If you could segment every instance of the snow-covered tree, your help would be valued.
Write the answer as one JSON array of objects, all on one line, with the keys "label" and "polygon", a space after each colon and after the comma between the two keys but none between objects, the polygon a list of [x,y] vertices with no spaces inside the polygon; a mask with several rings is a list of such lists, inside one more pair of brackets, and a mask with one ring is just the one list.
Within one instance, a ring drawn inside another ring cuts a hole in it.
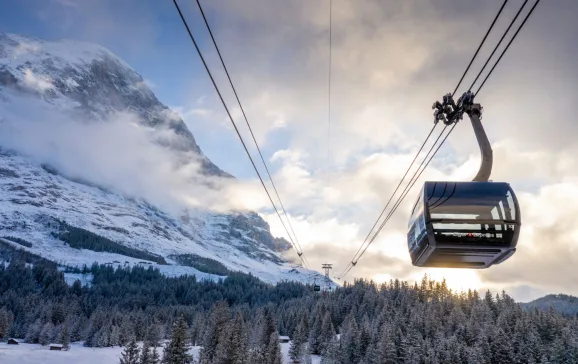
[{"label": "snow-covered tree", "polygon": [[133,338],[124,349],[122,353],[121,352],[120,364],[139,364],[139,352],[137,343],[135,338]]},{"label": "snow-covered tree", "polygon": [[192,354],[188,352],[190,348],[190,342],[188,336],[188,326],[183,316],[180,316],[174,325],[173,328],[170,341],[166,344],[163,355],[163,363],[168,364],[190,364],[193,360]]}]

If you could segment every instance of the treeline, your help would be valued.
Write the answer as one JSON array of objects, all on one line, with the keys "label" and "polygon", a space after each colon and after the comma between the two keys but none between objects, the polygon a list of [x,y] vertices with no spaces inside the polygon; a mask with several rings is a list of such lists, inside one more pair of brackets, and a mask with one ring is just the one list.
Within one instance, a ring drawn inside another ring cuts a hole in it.
[{"label": "treeline", "polygon": [[20,238],[11,236],[3,236],[2,238],[16,243],[26,247],[30,248],[32,247],[32,243]]},{"label": "treeline", "polygon": [[59,231],[52,233],[53,236],[66,243],[73,248],[80,249],[86,249],[98,252],[104,252],[115,253],[139,259],[147,260],[155,262],[159,264],[167,264],[164,257],[144,251],[125,246],[121,244],[99,235],[84,229],[72,226],[63,221],[58,220],[59,225]]},{"label": "treeline", "polygon": [[231,273],[229,269],[221,263],[213,259],[208,258],[200,256],[196,254],[181,254],[177,255],[170,255],[167,257],[176,261],[179,265],[188,266],[192,267],[202,272],[212,274],[223,276],[227,275]]},{"label": "treeline", "polygon": [[555,295],[551,294],[540,298],[531,302],[522,304],[522,306],[529,309],[538,308],[543,310],[547,310],[551,307],[555,309],[555,311],[571,316],[578,315],[578,297],[568,295],[560,294]]},{"label": "treeline", "polygon": [[357,281],[331,292],[315,293],[311,286],[292,282],[269,285],[249,275],[236,273],[221,281],[197,281],[195,277],[167,278],[151,267],[115,268],[97,264],[84,268],[94,276],[91,287],[82,287],[79,280],[69,287],[55,265],[38,262],[32,267],[14,259],[7,268],[0,266],[0,336],[24,338],[27,342],[40,343],[63,340],[85,341],[85,345],[97,347],[126,345],[133,341],[146,341],[153,326],[161,339],[173,339],[176,320],[182,316],[186,326],[186,345],[202,346],[201,363],[272,363],[278,355],[278,334],[292,337],[290,355],[295,363],[308,363],[311,354],[322,355],[324,363],[387,363],[463,363],[482,364],[505,363],[578,363],[578,318],[558,315],[555,311],[525,310],[504,293],[493,296],[489,291],[481,296],[475,291],[456,293],[448,289],[444,282],[437,282],[424,278],[420,284],[411,285],[397,280],[378,285],[368,281]]}]

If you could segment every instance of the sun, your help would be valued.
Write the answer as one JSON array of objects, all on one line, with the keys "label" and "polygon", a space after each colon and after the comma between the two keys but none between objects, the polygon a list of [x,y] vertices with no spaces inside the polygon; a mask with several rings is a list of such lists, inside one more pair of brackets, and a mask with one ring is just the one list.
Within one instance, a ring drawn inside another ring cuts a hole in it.
[{"label": "sun", "polygon": [[[414,273],[407,279],[408,283],[413,284],[413,280],[420,284],[424,274],[427,274],[430,279],[440,282],[445,278],[447,286],[454,292],[458,292],[462,291],[466,292],[470,289],[479,291],[482,286],[481,280],[475,270],[467,269],[439,268],[427,268],[424,270],[419,269],[419,273]],[[387,282],[391,279],[395,279],[396,278],[389,274],[376,274],[372,276],[373,280],[379,283],[383,282]]]},{"label": "sun", "polygon": [[[467,269],[445,268],[430,268],[425,272],[429,277],[430,279],[441,282],[445,278],[447,286],[455,292],[466,291],[469,289],[474,290],[479,290],[482,286],[480,278],[475,270]],[[414,274],[413,278],[419,282],[423,277],[423,273],[419,276]]]}]

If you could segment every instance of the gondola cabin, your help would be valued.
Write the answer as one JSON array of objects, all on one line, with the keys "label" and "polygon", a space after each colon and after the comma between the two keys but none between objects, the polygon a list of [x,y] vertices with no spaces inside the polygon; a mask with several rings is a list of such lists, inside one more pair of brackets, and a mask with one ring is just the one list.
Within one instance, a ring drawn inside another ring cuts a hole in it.
[{"label": "gondola cabin", "polygon": [[320,291],[321,286],[320,288],[320,286],[315,284],[314,287],[314,291]]},{"label": "gondola cabin", "polygon": [[408,246],[413,266],[425,267],[464,268],[486,268],[504,261],[514,254],[520,231],[521,221],[519,206],[514,192],[508,183],[502,182],[429,182],[425,183],[413,208],[408,227]]}]

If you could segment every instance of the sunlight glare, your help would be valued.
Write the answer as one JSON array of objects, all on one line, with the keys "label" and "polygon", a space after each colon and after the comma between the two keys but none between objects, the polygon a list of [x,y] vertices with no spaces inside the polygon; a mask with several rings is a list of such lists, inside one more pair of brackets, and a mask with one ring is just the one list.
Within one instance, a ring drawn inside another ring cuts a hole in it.
[{"label": "sunlight glare", "polygon": [[[447,286],[455,292],[466,291],[466,293],[468,289],[479,290],[481,286],[481,281],[476,271],[469,269],[441,268],[427,269],[427,275],[433,280],[441,282],[445,277]],[[419,283],[424,275],[415,274],[412,276]]]}]

